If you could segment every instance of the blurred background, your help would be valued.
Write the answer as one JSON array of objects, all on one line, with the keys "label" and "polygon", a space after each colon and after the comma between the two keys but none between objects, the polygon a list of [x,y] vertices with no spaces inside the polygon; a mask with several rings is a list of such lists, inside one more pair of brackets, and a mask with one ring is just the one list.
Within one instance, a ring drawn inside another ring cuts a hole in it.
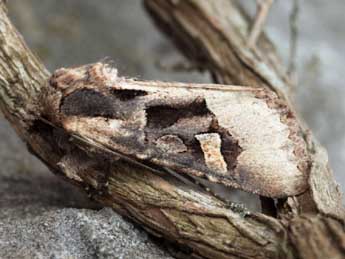
[{"label": "blurred background", "polygon": [[[107,57],[113,60],[122,75],[130,76],[142,79],[153,79],[198,82],[211,82],[208,74],[167,72],[157,68],[156,63],[173,64],[183,59],[167,39],[156,30],[145,13],[139,0],[104,0],[100,1],[88,0],[9,0],[9,15],[28,44],[47,66],[52,71],[58,68],[94,62]],[[326,1],[322,0],[300,0],[300,6],[297,68],[299,81],[295,96],[298,109],[320,141],[328,149],[331,166],[340,185],[345,189],[345,175],[343,171],[345,164],[345,91],[343,82],[345,57],[345,1],[341,0]],[[64,208],[93,208],[97,205],[90,203],[83,194],[62,182],[53,175],[36,159],[28,153],[4,118],[0,114],[0,228],[14,239],[24,234],[26,230],[18,230],[17,226],[31,223],[34,228],[35,223],[45,221],[45,216],[54,214],[55,220],[66,217]],[[289,17],[292,7],[292,1],[277,0],[270,12],[266,31],[278,48],[287,64],[289,49]],[[251,0],[241,0],[251,14],[255,12],[255,2]],[[0,236],[0,248],[8,237]],[[18,245],[15,241],[12,245],[14,250]]]}]

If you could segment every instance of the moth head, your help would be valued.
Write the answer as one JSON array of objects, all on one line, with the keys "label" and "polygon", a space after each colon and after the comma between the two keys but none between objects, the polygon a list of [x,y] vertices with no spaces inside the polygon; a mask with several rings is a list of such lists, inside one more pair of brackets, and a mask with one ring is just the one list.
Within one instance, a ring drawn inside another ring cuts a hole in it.
[{"label": "moth head", "polygon": [[78,84],[83,84],[84,86],[88,84],[96,84],[99,86],[108,86],[113,84],[117,81],[118,77],[118,73],[116,69],[105,63],[100,62],[96,63],[73,68],[61,68],[55,71],[51,78],[49,82],[51,86],[55,88],[60,90],[64,90],[72,86],[76,86]]}]

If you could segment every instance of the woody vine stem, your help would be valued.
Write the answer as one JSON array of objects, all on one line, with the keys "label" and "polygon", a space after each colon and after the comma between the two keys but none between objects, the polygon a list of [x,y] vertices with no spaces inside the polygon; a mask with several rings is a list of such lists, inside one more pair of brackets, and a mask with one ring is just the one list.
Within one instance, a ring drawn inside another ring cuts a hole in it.
[{"label": "woody vine stem", "polygon": [[[303,135],[311,161],[309,176],[307,180],[307,191],[301,195],[291,196],[278,202],[276,209],[277,217],[271,217],[258,212],[245,214],[231,210],[222,202],[208,194],[177,182],[173,179],[121,160],[112,162],[107,151],[97,143],[76,137],[71,140],[70,132],[55,127],[54,121],[42,119],[42,107],[46,107],[45,97],[51,94],[48,82],[50,75],[42,64],[31,52],[8,18],[4,0],[0,2],[0,106],[3,113],[32,153],[41,159],[53,172],[89,192],[95,200],[140,224],[152,234],[189,248],[189,256],[195,258],[340,258],[345,251],[344,210],[342,206],[340,193],[328,165],[327,154],[302,123]],[[178,47],[196,67],[210,72],[217,83],[241,85],[265,88],[276,93],[279,98],[293,109],[289,96],[291,85],[272,44],[265,35],[259,37],[257,46],[249,49],[245,45],[250,22],[240,7],[231,0],[187,0],[183,1],[169,0],[145,0],[145,6],[159,28],[168,34]]]}]

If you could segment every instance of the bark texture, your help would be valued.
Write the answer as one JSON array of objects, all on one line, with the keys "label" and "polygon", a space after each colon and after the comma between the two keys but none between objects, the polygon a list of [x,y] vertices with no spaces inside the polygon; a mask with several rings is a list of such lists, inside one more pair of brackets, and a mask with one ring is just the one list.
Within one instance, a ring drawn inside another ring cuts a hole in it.
[{"label": "bark texture", "polygon": [[[260,37],[257,46],[253,48],[245,47],[250,27],[250,21],[241,8],[233,1],[224,0],[208,1],[189,0],[185,1],[174,1],[146,0],[145,6],[160,29],[169,35],[178,47],[195,66],[203,70],[208,70],[213,75],[216,82],[255,87],[266,87],[277,93],[280,98],[290,103],[292,109],[290,93],[291,93],[291,84],[286,72],[272,44],[264,34]],[[321,147],[308,129],[304,125],[304,137],[309,146],[309,152],[312,157],[311,175],[309,181],[312,199],[307,202],[314,203],[318,211],[342,219],[344,215],[344,210],[341,205],[341,194],[332,176],[332,172],[328,166],[328,159],[325,150]],[[305,124],[300,120],[301,125]]]},{"label": "bark texture", "polygon": [[[165,175],[161,175],[124,161],[109,161],[109,151],[94,142],[88,142],[53,126],[51,122],[42,116],[42,109],[48,90],[48,80],[49,74],[44,67],[30,51],[7,18],[4,2],[0,0],[0,106],[3,112],[33,153],[39,157],[53,171],[84,189],[95,199],[105,205],[111,206],[119,213],[139,223],[151,233],[190,248],[188,256],[196,258],[341,258],[344,253],[344,213],[341,203],[340,195],[328,165],[326,153],[306,131],[305,135],[312,160],[309,182],[310,191],[298,197],[291,197],[279,203],[279,219],[259,213],[251,213],[239,208],[228,208],[227,204],[208,194],[181,183]],[[249,26],[248,19],[238,7],[228,0],[179,1],[167,0],[148,0],[144,2],[152,15],[171,35],[188,56],[202,68],[210,70],[218,82],[266,87],[276,91],[280,98],[287,99],[290,89],[288,80],[269,41],[263,36],[257,49],[251,50],[243,48]]]}]

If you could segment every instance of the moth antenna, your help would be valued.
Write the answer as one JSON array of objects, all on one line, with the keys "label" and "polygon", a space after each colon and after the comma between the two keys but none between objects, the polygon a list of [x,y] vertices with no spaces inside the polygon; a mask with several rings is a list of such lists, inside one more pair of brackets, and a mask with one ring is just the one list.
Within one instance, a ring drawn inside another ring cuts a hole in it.
[{"label": "moth antenna", "polygon": [[201,186],[190,180],[186,177],[185,177],[169,168],[165,167],[164,166],[164,170],[167,171],[170,175],[174,176],[174,177],[182,182],[187,185],[190,185],[200,190],[204,190]]},{"label": "moth antenna", "polygon": [[[197,179],[197,177],[190,176],[185,176],[180,174],[169,168],[165,167],[164,166],[164,170],[168,172],[168,173],[187,185],[190,185],[200,190],[205,191],[210,194],[217,199],[225,203],[227,208],[229,208],[234,211],[244,212],[242,213],[246,214],[250,213],[249,212],[245,207],[243,204],[230,201],[223,197],[222,197],[215,192],[208,186],[204,184]],[[189,178],[193,179],[191,180],[187,179]]]}]

